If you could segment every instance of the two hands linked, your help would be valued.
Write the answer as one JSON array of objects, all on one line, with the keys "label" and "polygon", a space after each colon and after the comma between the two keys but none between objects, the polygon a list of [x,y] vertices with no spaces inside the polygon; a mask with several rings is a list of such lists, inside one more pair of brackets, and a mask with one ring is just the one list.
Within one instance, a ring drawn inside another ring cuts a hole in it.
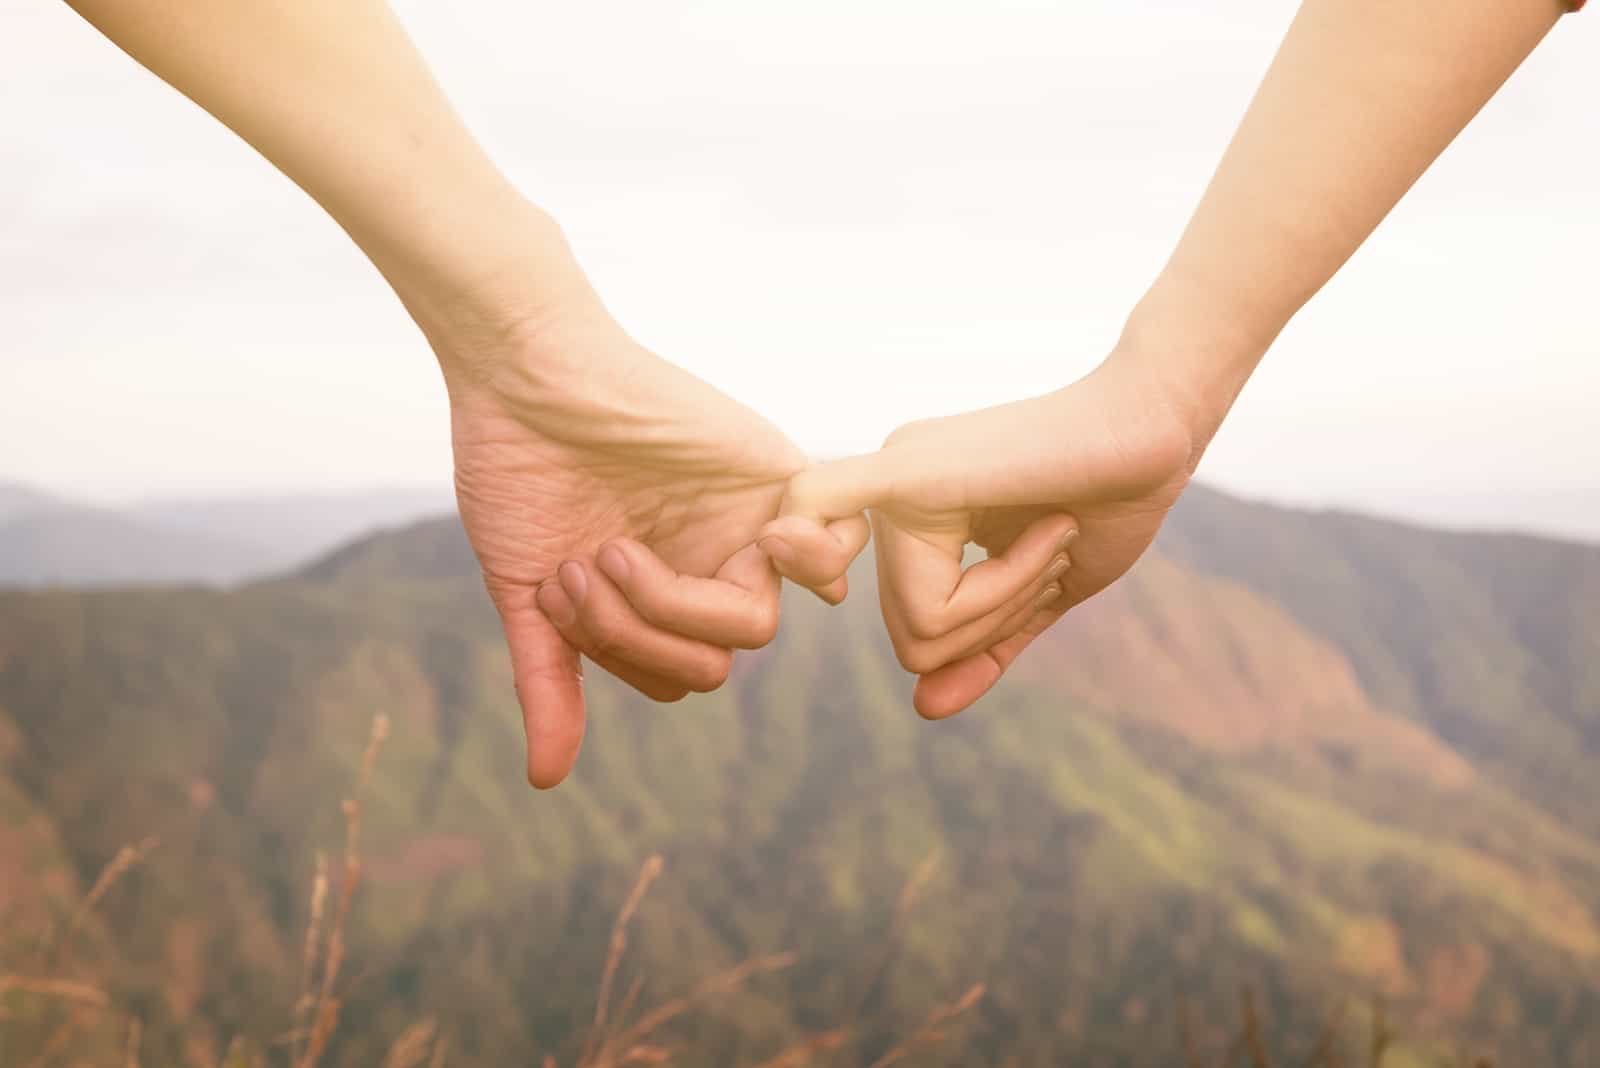
[{"label": "two hands linked", "polygon": [[[435,350],[449,392],[459,509],[506,634],[527,732],[529,781],[544,788],[562,781],[575,761],[584,730],[581,655],[659,701],[716,688],[726,679],[734,650],[763,646],[777,631],[780,573],[836,603],[846,595],[846,567],[872,538],[884,619],[900,661],[918,676],[914,705],[927,718],[950,716],[976,701],[1045,627],[1125,573],[1150,544],[1248,377],[1287,320],[1323,285],[1557,20],[1561,0],[1458,0],[1445,11],[1430,0],[1306,0],[1172,257],[1130,315],[1116,348],[1091,375],[1048,395],[897,429],[878,452],[815,467],[768,421],[631,340],[595,295],[553,221],[511,187],[465,130],[382,0],[265,0],[221,5],[185,0],[70,0],[75,8],[127,52],[236,131],[317,200],[381,271]],[[969,542],[988,550],[989,559],[962,570]]]}]

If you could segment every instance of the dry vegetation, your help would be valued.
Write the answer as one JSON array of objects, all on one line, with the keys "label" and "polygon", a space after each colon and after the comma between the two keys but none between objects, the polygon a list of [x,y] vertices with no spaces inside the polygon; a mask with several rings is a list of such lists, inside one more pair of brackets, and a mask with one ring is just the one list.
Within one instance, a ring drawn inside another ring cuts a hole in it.
[{"label": "dry vegetation", "polygon": [[[337,1034],[342,1001],[340,979],[346,955],[346,931],[362,876],[361,831],[363,798],[390,725],[382,714],[374,718],[354,790],[342,803],[346,838],[338,878],[332,878],[326,854],[316,856],[303,949],[302,985],[289,1031],[261,1045],[235,1035],[219,1068],[320,1068]],[[793,953],[757,955],[708,977],[683,994],[648,1009],[636,1010],[643,977],[635,977],[618,1003],[615,998],[617,981],[628,944],[629,925],[665,866],[661,856],[648,857],[613,926],[591,1026],[573,1068],[623,1068],[630,1065],[674,1066],[690,1053],[673,1043],[667,1026],[714,999],[740,991],[759,976],[789,967],[796,959]],[[78,1034],[105,1025],[104,1015],[113,1015],[124,1038],[113,1062],[123,1068],[141,1068],[142,1020],[116,1007],[111,996],[93,982],[67,977],[78,966],[69,953],[72,935],[126,874],[145,861],[160,843],[150,838],[120,850],[95,881],[77,909],[23,972],[0,974],[0,999],[11,992],[46,1000],[67,1010],[22,1068],[55,1066]],[[450,1038],[433,1018],[414,1021],[390,1044],[382,1068],[444,1068],[449,1063]],[[944,1040],[950,1023],[981,1001],[985,988],[977,983],[951,1003],[935,1007],[920,1028],[874,1061],[870,1068],[885,1068]],[[855,1033],[849,1025],[807,1036],[752,1068],[801,1068],[850,1045]],[[901,893],[889,932],[868,973],[867,992],[891,959],[894,942],[938,859],[930,854]],[[554,1055],[546,1054],[540,1068],[560,1068]]]},{"label": "dry vegetation", "polygon": [[[346,839],[336,879],[325,854],[316,854],[303,949],[302,983],[290,1030],[260,1045],[242,1036],[233,1037],[219,1068],[318,1068],[328,1055],[339,1027],[348,922],[362,878],[362,801],[390,726],[388,718],[380,714],[373,721],[353,792],[342,803]],[[570,1068],[625,1068],[630,1065],[667,1066],[692,1063],[692,1053],[673,1040],[669,1025],[715,999],[738,992],[763,975],[790,967],[797,958],[788,952],[754,956],[706,978],[685,993],[644,1010],[636,1006],[644,978],[635,975],[619,1001],[615,994],[628,946],[630,924],[665,867],[658,854],[647,859],[615,918],[587,1035]],[[73,935],[116,885],[160,846],[149,838],[122,848],[102,870],[80,903],[20,972],[0,973],[0,1021],[7,1017],[6,994],[41,999],[61,1009],[38,1047],[14,1063],[23,1068],[92,1063],[66,1053],[78,1032],[105,1027],[107,1015],[122,1038],[112,1058],[94,1063],[141,1068],[142,1020],[116,1006],[112,997],[90,980],[72,977],[81,968],[72,951]],[[1283,1061],[1271,1057],[1253,990],[1241,991],[1239,1029],[1219,1061],[1209,1062],[1198,1049],[1188,1001],[1179,999],[1177,1019],[1186,1068],[1381,1068],[1394,1041],[1381,999],[1374,999],[1370,1040],[1357,1058],[1340,1042],[1347,1007],[1330,1014],[1302,1057]],[[939,865],[937,851],[926,857],[903,886],[881,945],[868,958],[855,1007],[838,1027],[810,1034],[749,1068],[793,1068],[824,1064],[858,1040],[861,1009],[890,964],[907,921]],[[985,986],[978,982],[952,1001],[933,1006],[920,1026],[870,1063],[867,1068],[888,1068],[946,1041],[951,1026],[984,998]],[[445,1068],[450,1062],[451,1036],[431,1017],[409,1024],[389,1047],[382,1068]],[[536,1061],[541,1068],[564,1068],[552,1053]],[[1462,1068],[1494,1068],[1487,1059],[1461,1061]]]}]

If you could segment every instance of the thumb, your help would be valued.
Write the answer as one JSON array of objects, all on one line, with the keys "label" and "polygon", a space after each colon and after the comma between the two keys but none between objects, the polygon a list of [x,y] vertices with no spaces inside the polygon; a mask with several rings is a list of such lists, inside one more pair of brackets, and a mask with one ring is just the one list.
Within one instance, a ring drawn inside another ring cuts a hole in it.
[{"label": "thumb", "polygon": [[523,716],[527,745],[527,778],[532,787],[548,789],[562,782],[575,763],[585,732],[585,706],[579,655],[538,608],[530,590],[527,597],[509,605],[505,597],[495,596],[511,657],[515,687]]}]

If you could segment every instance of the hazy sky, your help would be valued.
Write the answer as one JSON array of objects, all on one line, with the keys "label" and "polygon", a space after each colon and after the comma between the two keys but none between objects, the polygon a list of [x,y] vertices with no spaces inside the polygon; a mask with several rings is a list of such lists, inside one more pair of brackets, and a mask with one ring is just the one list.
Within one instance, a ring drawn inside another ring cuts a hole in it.
[{"label": "hazy sky", "polygon": [[[610,305],[643,341],[766,413],[814,452],[869,449],[899,422],[1050,390],[1093,367],[1171,247],[1296,6],[1263,0],[1037,3],[512,2],[404,0],[400,11],[468,121],[524,189],[560,217]],[[136,67],[59,2],[0,0],[0,306],[0,475],[94,497],[444,481],[449,458],[442,388],[425,346],[375,274],[312,203],[205,115]],[[1207,458],[1202,475],[1222,485],[1272,496],[1390,506],[1408,496],[1475,501],[1480,511],[1513,494],[1557,500],[1600,486],[1600,12],[1567,19],[1341,275],[1285,333]]]}]

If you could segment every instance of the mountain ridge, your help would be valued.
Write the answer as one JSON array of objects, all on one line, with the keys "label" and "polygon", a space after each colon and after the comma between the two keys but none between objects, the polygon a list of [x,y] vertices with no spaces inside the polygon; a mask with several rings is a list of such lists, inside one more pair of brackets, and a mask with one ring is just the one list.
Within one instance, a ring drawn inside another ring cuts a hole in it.
[{"label": "mountain ridge", "polygon": [[[1242,984],[1258,990],[1272,1044],[1315,1033],[1338,1000],[1382,993],[1407,1035],[1393,1063],[1426,1065],[1465,1042],[1508,1063],[1586,1063],[1600,1053],[1600,838],[1556,813],[1589,795],[1523,797],[1519,778],[1434,729],[1457,709],[1394,705],[1471,640],[1512,636],[1546,673],[1578,661],[1538,639],[1587,617],[1556,593],[1582,594],[1587,556],[1549,553],[1541,595],[1510,599],[1517,576],[1495,545],[1445,543],[1379,526],[1325,536],[1244,503],[1201,495],[1125,582],[1067,618],[979,706],[944,724],[918,721],[869,595],[833,610],[791,590],[778,640],[737,662],[724,690],[664,709],[591,672],[589,741],[572,780],[547,795],[523,786],[521,728],[499,631],[458,524],[438,519],[352,543],[281,580],[218,590],[0,593],[0,722],[13,726],[0,781],[60,848],[30,847],[69,898],[126,842],[159,831],[162,848],[103,909],[108,981],[146,1005],[151,1053],[281,1028],[293,995],[312,849],[341,841],[338,807],[374,710],[392,721],[362,819],[370,872],[349,939],[364,985],[350,996],[334,1063],[370,1064],[408,1023],[432,1013],[462,1037],[461,1064],[501,1064],[570,1047],[589,1017],[614,910],[645,855],[664,853],[668,871],[629,952],[653,990],[677,990],[749,954],[801,948],[796,968],[685,1029],[680,1039],[708,1063],[754,1063],[862,1005],[863,947],[902,931],[840,1068],[862,1063],[976,980],[990,987],[962,1041],[927,1054],[928,1064],[1176,1063],[1172,998],[1190,999],[1202,1045],[1220,1053]],[[1334,612],[1314,613],[1321,574],[1342,575],[1357,606],[1401,603],[1400,623],[1436,628],[1390,650],[1391,685]],[[1459,581],[1460,567],[1412,572],[1412,554],[1448,559],[1461,552],[1486,572],[1466,604],[1521,605],[1517,627],[1486,630],[1429,606]],[[1539,715],[1581,729],[1569,686],[1505,690],[1546,701]],[[901,888],[931,854],[943,857],[914,916],[895,920]],[[1486,697],[1460,715],[1516,714]],[[175,994],[150,977],[187,975]]]},{"label": "mountain ridge", "polygon": [[0,588],[156,586],[178,584],[229,585],[286,571],[359,535],[449,505],[446,493],[418,489],[242,498],[157,499],[120,506],[91,505],[18,483],[0,482]]}]

